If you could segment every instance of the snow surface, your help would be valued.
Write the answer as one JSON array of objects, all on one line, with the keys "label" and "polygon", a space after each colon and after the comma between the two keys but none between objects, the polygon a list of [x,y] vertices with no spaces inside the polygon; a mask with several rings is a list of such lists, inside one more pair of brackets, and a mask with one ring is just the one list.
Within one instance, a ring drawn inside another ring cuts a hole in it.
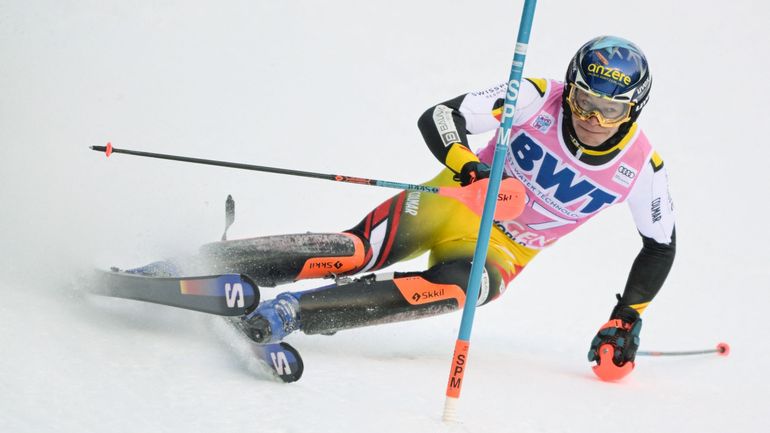
[{"label": "snow surface", "polygon": [[[461,424],[445,425],[440,419],[459,314],[413,322],[342,332],[332,337],[290,336],[306,361],[305,378],[292,386],[265,380],[220,336],[210,316],[136,302],[80,294],[79,274],[92,267],[129,266],[192,250],[221,236],[225,195],[236,198],[237,218],[231,234],[236,237],[349,228],[392,191],[116,155],[108,160],[86,147],[111,141],[120,147],[409,182],[424,181],[440,168],[421,140],[415,120],[431,104],[507,79],[522,2],[437,0],[372,2],[345,0],[102,1],[0,0],[0,242],[4,250],[0,271],[0,432],[769,432],[770,352],[765,310],[770,302],[768,254],[766,161],[770,152],[763,135],[768,102],[768,3],[746,0],[728,2],[666,1],[595,3],[539,2],[524,75],[562,78],[568,59],[583,42],[598,34],[617,34],[636,41],[648,54],[655,79],[652,99],[640,120],[668,165],[678,218],[678,257],[666,286],[644,316],[643,350],[705,349],[727,340],[734,350],[729,357],[639,358],[636,371],[620,385],[596,381],[585,358],[590,339],[607,316],[640,244],[626,207],[609,210],[537,258],[501,299],[477,311],[468,369],[460,403]],[[418,259],[395,269],[422,270],[426,259]]]}]

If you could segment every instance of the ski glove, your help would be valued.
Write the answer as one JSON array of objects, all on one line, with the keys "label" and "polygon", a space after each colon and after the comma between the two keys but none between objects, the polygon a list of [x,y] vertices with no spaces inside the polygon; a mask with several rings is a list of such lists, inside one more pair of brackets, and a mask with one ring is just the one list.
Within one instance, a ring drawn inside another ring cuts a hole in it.
[{"label": "ski glove", "polygon": [[461,186],[466,186],[478,180],[488,178],[490,174],[491,169],[487,164],[477,161],[471,161],[464,164],[460,173],[454,176],[454,180],[460,182]]},{"label": "ski glove", "polygon": [[609,381],[621,379],[633,370],[635,357],[640,341],[639,336],[642,325],[642,321],[637,311],[631,307],[622,303],[618,294],[618,303],[613,310],[609,321],[602,326],[592,341],[588,354],[588,361],[598,363],[592,368],[600,379]]}]

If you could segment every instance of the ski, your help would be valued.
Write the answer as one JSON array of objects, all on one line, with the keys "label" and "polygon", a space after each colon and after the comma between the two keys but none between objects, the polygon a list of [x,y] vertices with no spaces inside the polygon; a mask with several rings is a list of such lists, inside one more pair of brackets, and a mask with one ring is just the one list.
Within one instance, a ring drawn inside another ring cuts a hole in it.
[{"label": "ski", "polygon": [[258,344],[249,339],[244,332],[243,323],[238,316],[244,316],[259,303],[260,294],[257,286],[249,277],[239,274],[229,274],[187,277],[168,277],[148,276],[118,271],[104,271],[98,270],[90,286],[90,292],[98,295],[143,301],[222,316],[234,331],[247,342],[252,357],[261,364],[268,368],[275,377],[286,383],[295,382],[301,378],[304,368],[302,359],[298,351],[288,343],[282,342],[267,344]]},{"label": "ski", "polygon": [[289,383],[298,381],[302,376],[304,369],[304,363],[298,351],[292,346],[285,342],[281,342],[265,344],[256,343],[247,337],[243,328],[243,323],[239,318],[225,317],[224,319],[228,324],[248,345],[252,355],[264,365],[270,369],[273,375],[284,382]]},{"label": "ski", "polygon": [[143,301],[224,316],[243,316],[259,303],[259,292],[256,285],[249,277],[239,274],[229,274],[189,277],[162,277],[146,276],[117,271],[97,271],[91,286],[91,292],[100,295]]},{"label": "ski", "polygon": [[264,363],[268,365],[276,376],[284,382],[289,383],[297,381],[301,378],[304,368],[303,362],[297,350],[289,344],[284,342],[269,344],[260,344],[252,343],[252,350],[255,356],[261,359]]}]

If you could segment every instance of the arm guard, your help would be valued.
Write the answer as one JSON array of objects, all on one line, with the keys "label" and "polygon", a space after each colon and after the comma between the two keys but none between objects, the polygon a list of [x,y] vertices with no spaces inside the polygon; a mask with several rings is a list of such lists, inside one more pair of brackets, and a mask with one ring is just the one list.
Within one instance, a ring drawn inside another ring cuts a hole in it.
[{"label": "arm guard", "polygon": [[621,302],[632,307],[641,313],[660,290],[673,264],[676,250],[676,238],[674,229],[671,236],[671,242],[667,244],[659,243],[652,239],[642,235],[643,246],[632,266],[624,291]]}]

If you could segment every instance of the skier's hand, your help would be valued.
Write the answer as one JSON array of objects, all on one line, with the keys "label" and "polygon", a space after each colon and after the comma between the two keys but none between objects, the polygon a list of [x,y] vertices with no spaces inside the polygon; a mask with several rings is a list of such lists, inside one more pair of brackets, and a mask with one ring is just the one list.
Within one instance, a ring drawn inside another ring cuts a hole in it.
[{"label": "skier's hand", "polygon": [[588,354],[588,361],[597,363],[593,370],[602,380],[617,380],[628,374],[634,367],[635,356],[639,345],[639,336],[642,325],[642,321],[637,311],[629,306],[622,304],[619,300],[612,313],[609,321],[602,326],[592,341]]},{"label": "skier's hand", "polygon": [[464,164],[459,174],[455,175],[454,180],[460,182],[461,186],[466,186],[478,180],[488,178],[491,170],[487,164],[477,161],[471,161]]}]

